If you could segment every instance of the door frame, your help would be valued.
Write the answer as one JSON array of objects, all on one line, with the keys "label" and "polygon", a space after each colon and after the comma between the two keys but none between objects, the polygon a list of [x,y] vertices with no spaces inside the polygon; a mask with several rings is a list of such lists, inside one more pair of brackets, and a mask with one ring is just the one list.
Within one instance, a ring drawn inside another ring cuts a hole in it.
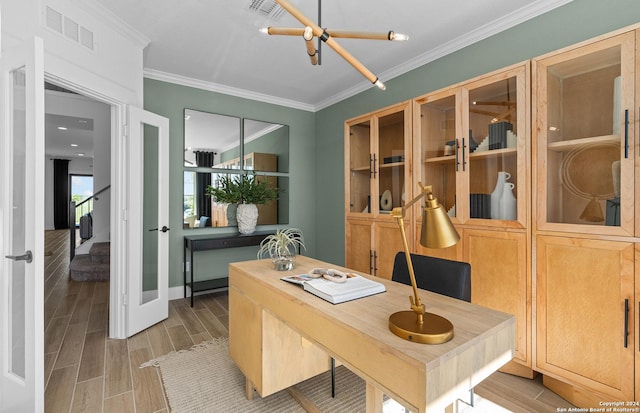
[{"label": "door frame", "polygon": [[111,186],[110,207],[110,226],[111,240],[109,313],[109,338],[126,339],[126,296],[128,277],[127,252],[129,248],[128,244],[126,214],[127,206],[127,199],[126,186],[128,182],[127,172],[127,152],[124,132],[126,128],[127,110],[126,103],[105,95],[61,77],[50,74],[45,66],[44,77],[46,81],[60,86],[94,100],[99,101],[111,107],[111,141],[110,146],[111,154],[110,177]]}]

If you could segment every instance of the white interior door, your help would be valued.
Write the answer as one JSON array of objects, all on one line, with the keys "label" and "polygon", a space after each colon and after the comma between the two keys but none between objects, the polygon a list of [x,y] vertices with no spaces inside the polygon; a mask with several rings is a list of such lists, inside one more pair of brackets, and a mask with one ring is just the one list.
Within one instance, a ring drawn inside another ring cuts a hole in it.
[{"label": "white interior door", "polygon": [[142,330],[167,318],[168,314],[168,244],[169,236],[168,217],[169,199],[168,195],[169,181],[168,149],[169,145],[169,119],[134,107],[129,107],[129,206],[127,216],[129,236],[129,275],[127,309],[127,337],[131,336]]},{"label": "white interior door", "polygon": [[44,213],[42,209],[44,202],[44,87],[43,44],[41,39],[32,39],[17,50],[7,51],[0,60],[0,97],[2,101],[0,108],[0,186],[0,325],[0,411],[42,412],[44,404],[44,295],[43,291],[44,231]]}]

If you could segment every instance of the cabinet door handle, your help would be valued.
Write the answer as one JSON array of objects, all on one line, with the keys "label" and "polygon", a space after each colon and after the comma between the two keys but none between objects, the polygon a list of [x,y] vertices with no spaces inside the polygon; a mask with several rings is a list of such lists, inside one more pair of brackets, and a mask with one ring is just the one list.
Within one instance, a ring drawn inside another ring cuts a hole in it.
[{"label": "cabinet door handle", "polygon": [[467,170],[466,169],[465,149],[465,140],[466,139],[462,138],[462,159],[463,171]]},{"label": "cabinet door handle", "polygon": [[374,265],[373,266],[373,275],[377,275],[377,253],[378,252],[374,251],[373,256]]},{"label": "cabinet door handle", "polygon": [[373,157],[371,153],[370,156],[370,179],[373,175]]},{"label": "cabinet door handle", "polygon": [[377,158],[376,154],[373,154],[373,173],[375,179],[377,175]]},{"label": "cabinet door handle", "polygon": [[459,159],[458,152],[459,148],[458,139],[456,139],[455,142],[455,156],[456,172],[458,172],[459,168]]},{"label": "cabinet door handle", "polygon": [[370,274],[373,274],[373,250],[370,250]]},{"label": "cabinet door handle", "polygon": [[624,127],[624,131],[625,137],[624,136],[625,142],[625,149],[624,151],[626,160],[628,157],[629,137],[628,132],[629,116],[629,112],[627,108],[625,111]]},{"label": "cabinet door handle", "polygon": [[629,318],[629,300],[625,299],[624,320],[624,347],[627,348],[628,346],[628,342],[629,328],[628,324]]}]

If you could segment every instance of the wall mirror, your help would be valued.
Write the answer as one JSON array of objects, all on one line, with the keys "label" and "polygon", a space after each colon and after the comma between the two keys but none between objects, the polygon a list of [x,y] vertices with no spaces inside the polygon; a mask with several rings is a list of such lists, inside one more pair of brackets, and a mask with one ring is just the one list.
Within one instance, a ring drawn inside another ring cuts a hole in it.
[{"label": "wall mirror", "polygon": [[285,125],[224,115],[215,114],[189,109],[184,109],[184,177],[183,228],[223,227],[238,226],[233,217],[233,205],[219,203],[204,194],[208,185],[217,186],[222,176],[231,176],[252,171],[280,189],[279,198],[267,204],[258,206],[259,214],[258,225],[288,224],[289,210],[289,179],[286,175],[289,171],[289,127]]}]

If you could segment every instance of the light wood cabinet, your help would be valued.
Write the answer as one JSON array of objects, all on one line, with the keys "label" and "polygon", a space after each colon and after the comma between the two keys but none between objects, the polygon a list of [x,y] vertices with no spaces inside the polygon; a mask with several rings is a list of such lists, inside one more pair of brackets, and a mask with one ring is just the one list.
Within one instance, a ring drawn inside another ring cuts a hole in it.
[{"label": "light wood cabinet", "polygon": [[[442,90],[419,97],[414,100],[414,162],[417,166],[412,177],[416,189],[419,182],[433,186],[435,195],[447,211],[461,236],[461,241],[455,246],[438,250],[424,248],[418,242],[421,217],[418,206],[415,211],[414,248],[417,253],[448,259],[470,262],[472,270],[472,302],[515,315],[517,327],[516,358],[501,370],[527,377],[533,377],[531,347],[531,327],[530,214],[530,64],[524,62]],[[502,209],[500,190],[511,197],[509,206]]]},{"label": "light wood cabinet", "polygon": [[604,400],[626,401],[638,400],[640,385],[640,359],[636,326],[639,300],[636,263],[639,259],[638,179],[637,112],[640,96],[635,96],[640,55],[637,51],[637,31],[629,30],[608,35],[534,59],[532,65],[535,88],[534,99],[534,195],[534,307],[536,311],[535,369],[544,373],[544,384],[578,406],[595,408]]},{"label": "light wood cabinet", "polygon": [[391,278],[394,257],[397,252],[403,250],[400,233],[395,220],[389,216],[392,208],[402,206],[406,200],[411,199],[410,181],[411,159],[411,103],[407,101],[345,122],[345,198],[347,202],[345,207],[346,227],[346,262],[348,267],[386,278]]},{"label": "light wood cabinet", "polygon": [[[552,378],[545,383],[569,400],[578,404],[593,406],[604,400],[635,400],[634,379],[634,318],[630,311],[625,315],[625,309],[634,304],[635,243],[631,242],[600,240],[558,236],[538,235],[537,240],[537,343],[536,368]],[[577,386],[579,391],[566,392],[568,386],[559,385],[554,379]]]}]

